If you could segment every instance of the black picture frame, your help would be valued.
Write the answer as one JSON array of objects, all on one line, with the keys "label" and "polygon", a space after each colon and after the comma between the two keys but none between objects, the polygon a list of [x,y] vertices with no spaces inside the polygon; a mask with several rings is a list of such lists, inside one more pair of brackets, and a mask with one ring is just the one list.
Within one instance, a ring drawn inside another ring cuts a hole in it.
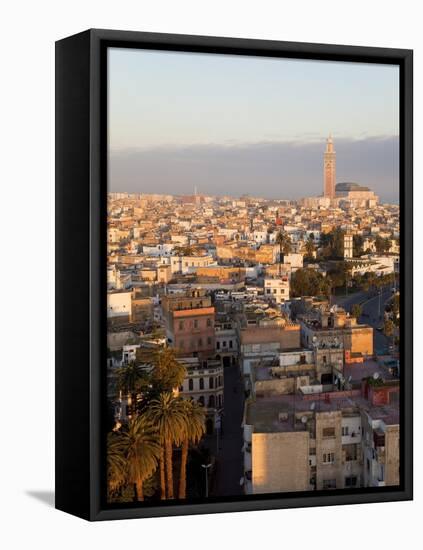
[{"label": "black picture frame", "polygon": [[[88,520],[100,520],[333,505],[412,500],[413,471],[412,314],[412,204],[413,148],[413,56],[412,50],[285,42],[91,29],[56,42],[56,385],[56,508]],[[106,241],[107,158],[106,50],[112,47],[276,57],[397,64],[400,68],[400,140],[401,352],[401,427],[400,450],[401,486],[395,487],[290,493],[184,503],[163,501],[156,505],[111,507],[106,504],[102,490],[105,485],[105,443],[102,410],[104,403],[104,371],[106,347]]]}]

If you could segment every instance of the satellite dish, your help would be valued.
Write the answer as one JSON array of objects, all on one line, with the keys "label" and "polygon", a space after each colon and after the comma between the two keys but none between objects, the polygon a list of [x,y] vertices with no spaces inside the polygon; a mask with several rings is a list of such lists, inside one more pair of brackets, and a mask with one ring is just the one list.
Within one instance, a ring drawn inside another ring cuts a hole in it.
[{"label": "satellite dish", "polygon": [[307,418],[306,416],[302,416],[301,418],[301,422],[304,424],[308,423],[307,422]]},{"label": "satellite dish", "polygon": [[376,371],[373,375],[373,379],[376,380],[379,378],[379,373],[377,372]]}]

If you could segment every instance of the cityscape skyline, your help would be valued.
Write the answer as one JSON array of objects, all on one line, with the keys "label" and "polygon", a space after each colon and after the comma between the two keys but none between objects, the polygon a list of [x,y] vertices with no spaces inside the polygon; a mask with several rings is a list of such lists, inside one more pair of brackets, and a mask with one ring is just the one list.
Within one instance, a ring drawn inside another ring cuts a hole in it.
[{"label": "cityscape skyline", "polygon": [[327,62],[320,61],[139,50],[111,48],[109,52],[108,124],[109,142],[109,188],[118,192],[170,192],[173,186],[188,194],[196,185],[202,193],[225,194],[230,187],[232,195],[252,194],[259,184],[263,197],[295,199],[315,194],[320,190],[321,155],[326,137],[331,133],[337,142],[338,158],[338,182],[354,181],[372,188],[384,202],[398,203],[399,173],[399,67],[388,65]]},{"label": "cityscape skyline", "polygon": [[282,493],[394,487],[400,485],[400,221],[399,188],[398,71],[387,66],[113,49],[109,53],[109,157],[107,219],[107,497],[110,504],[250,496]]},{"label": "cityscape skyline", "polygon": [[[245,194],[272,199],[296,200],[301,198],[320,194],[322,189],[323,156],[327,137],[320,141],[300,145],[287,142],[283,144],[267,143],[228,147],[210,146],[182,147],[164,147],[156,149],[110,152],[109,161],[109,190],[113,192],[173,194],[176,187],[179,194],[192,194],[195,186],[200,194],[222,196],[241,196]],[[382,202],[397,204],[399,200],[399,138],[380,138],[352,141],[336,138],[338,160],[336,183],[350,181],[368,186],[380,196]],[[306,163],[302,162],[306,155],[310,160]],[[260,189],[258,194],[258,181]]]}]

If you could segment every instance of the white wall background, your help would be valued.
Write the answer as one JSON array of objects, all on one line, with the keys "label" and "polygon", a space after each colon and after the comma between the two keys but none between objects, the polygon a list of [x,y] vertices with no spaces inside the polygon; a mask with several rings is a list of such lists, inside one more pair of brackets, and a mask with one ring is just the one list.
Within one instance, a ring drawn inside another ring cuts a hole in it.
[{"label": "white wall background", "polygon": [[[1,45],[0,127],[1,155],[0,171],[1,239],[1,288],[5,289],[0,316],[2,328],[0,402],[2,412],[0,454],[0,544],[5,548],[123,548],[129,546],[163,548],[228,548],[232,545],[258,549],[264,547],[325,549],[341,545],[344,550],[360,548],[400,548],[409,539],[420,540],[422,475],[421,410],[416,409],[416,500],[412,503],[385,504],[129,521],[90,524],[57,511],[43,501],[52,499],[54,463],[54,342],[53,337],[54,285],[54,41],[91,27],[300,41],[415,48],[415,204],[422,203],[422,163],[418,154],[423,147],[421,125],[423,88],[422,83],[422,20],[417,0],[294,1],[272,0],[134,1],[124,0],[16,1],[2,4],[0,41]],[[420,360],[416,349],[415,377],[417,393],[422,383]],[[422,223],[417,219],[415,242],[422,243]],[[416,312],[423,308],[420,289],[416,289]],[[416,269],[422,266],[417,246]],[[416,331],[423,329],[418,315]],[[31,496],[31,492],[41,494],[42,499]],[[15,309],[16,300],[21,303],[21,308]]]}]

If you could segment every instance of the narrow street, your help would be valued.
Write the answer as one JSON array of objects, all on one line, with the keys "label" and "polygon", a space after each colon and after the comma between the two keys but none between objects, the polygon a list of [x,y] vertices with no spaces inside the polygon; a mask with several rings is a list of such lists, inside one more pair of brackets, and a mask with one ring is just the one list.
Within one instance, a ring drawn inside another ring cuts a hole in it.
[{"label": "narrow street", "polygon": [[216,495],[223,496],[230,496],[244,494],[240,485],[240,480],[243,474],[243,455],[241,450],[243,442],[241,425],[243,413],[244,401],[244,395],[238,365],[232,365],[224,368],[224,414],[222,417],[222,430],[216,464]]}]

